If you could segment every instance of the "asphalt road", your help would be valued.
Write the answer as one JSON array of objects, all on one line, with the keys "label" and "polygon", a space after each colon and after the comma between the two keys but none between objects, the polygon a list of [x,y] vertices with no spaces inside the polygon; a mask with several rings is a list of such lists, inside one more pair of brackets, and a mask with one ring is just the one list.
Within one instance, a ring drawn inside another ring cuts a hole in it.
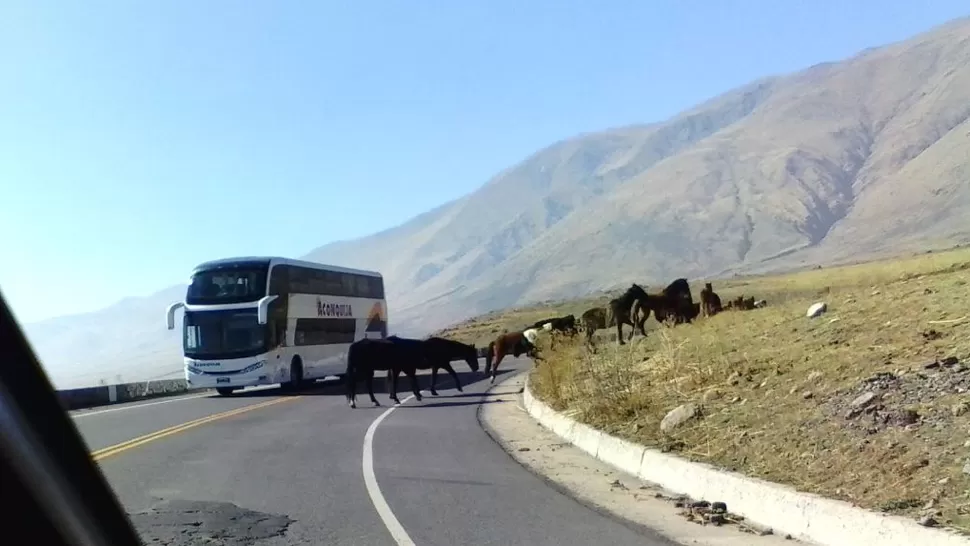
[{"label": "asphalt road", "polygon": [[[374,408],[366,395],[358,393],[358,409],[347,407],[342,388],[332,382],[288,397],[274,388],[229,398],[198,395],[74,413],[75,423],[142,536],[165,543],[186,544],[215,536],[222,544],[453,545],[459,544],[612,545],[671,545],[668,541],[589,509],[551,487],[519,465],[481,429],[476,412],[489,385],[484,375],[472,374],[459,363],[465,394],[456,392],[447,376],[439,376],[439,396],[409,401],[385,415],[392,406],[382,388],[376,395],[383,407]],[[503,371],[521,369],[532,364],[524,360],[503,361]],[[402,378],[401,399],[410,394],[406,378]],[[509,392],[506,401],[492,403],[514,403],[515,392]]]}]

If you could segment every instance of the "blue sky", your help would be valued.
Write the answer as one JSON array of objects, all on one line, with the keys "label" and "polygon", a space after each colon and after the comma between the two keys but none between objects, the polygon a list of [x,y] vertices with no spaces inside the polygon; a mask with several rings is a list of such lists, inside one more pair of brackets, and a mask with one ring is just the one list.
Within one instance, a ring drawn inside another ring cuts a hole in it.
[{"label": "blue sky", "polygon": [[970,11],[964,1],[739,1],[514,1],[510,0],[289,2],[167,0],[163,2],[23,0],[1,2],[0,70],[0,288],[22,321],[98,309],[127,296],[143,296],[185,279],[191,266],[207,259],[242,254],[301,255],[325,242],[356,237],[396,225],[425,210],[474,190],[491,176],[552,142],[582,132],[666,118],[696,103],[751,80],[849,56],[860,49],[902,39]]}]

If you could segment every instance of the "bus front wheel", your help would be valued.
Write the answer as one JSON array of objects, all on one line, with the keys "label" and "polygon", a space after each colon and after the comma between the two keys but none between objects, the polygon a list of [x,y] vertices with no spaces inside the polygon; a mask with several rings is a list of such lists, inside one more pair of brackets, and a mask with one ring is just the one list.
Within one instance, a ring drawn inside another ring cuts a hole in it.
[{"label": "bus front wheel", "polygon": [[220,387],[216,389],[217,393],[222,396],[228,396],[232,395],[235,389],[228,387]]},{"label": "bus front wheel", "polygon": [[304,380],[303,375],[304,377],[302,362],[299,357],[295,357],[291,363],[290,376],[290,381],[283,385],[284,389],[288,391],[294,390],[302,386]]}]

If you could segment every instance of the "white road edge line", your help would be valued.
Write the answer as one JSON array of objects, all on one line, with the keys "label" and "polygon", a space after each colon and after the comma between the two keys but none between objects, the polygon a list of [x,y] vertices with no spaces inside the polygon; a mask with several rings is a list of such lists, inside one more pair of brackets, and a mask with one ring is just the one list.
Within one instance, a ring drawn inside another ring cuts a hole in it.
[{"label": "white road edge line", "polygon": [[159,401],[130,405],[119,407],[87,412],[73,413],[69,415],[75,419],[107,413],[134,409],[168,403],[193,399],[212,396],[211,392],[192,396],[182,396]]},{"label": "white road edge line", "polygon": [[[363,445],[362,468],[366,490],[378,514],[398,546],[415,546],[414,542],[393,513],[379,488],[373,466],[373,440],[376,430],[381,422],[399,406],[395,405],[386,410],[370,424],[365,434]],[[402,405],[414,398],[413,394],[403,400]]]}]

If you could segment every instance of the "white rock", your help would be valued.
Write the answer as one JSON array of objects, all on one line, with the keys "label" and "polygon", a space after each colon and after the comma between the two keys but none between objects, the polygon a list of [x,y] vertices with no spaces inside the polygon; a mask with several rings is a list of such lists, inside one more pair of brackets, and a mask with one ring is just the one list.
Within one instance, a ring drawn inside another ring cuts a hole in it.
[{"label": "white rock", "polygon": [[807,318],[815,318],[822,315],[827,309],[827,304],[823,302],[817,302],[809,307],[806,314]]},{"label": "white rock", "polygon": [[698,412],[698,407],[692,403],[686,403],[668,412],[661,422],[660,427],[663,432],[668,432],[697,416]]}]

